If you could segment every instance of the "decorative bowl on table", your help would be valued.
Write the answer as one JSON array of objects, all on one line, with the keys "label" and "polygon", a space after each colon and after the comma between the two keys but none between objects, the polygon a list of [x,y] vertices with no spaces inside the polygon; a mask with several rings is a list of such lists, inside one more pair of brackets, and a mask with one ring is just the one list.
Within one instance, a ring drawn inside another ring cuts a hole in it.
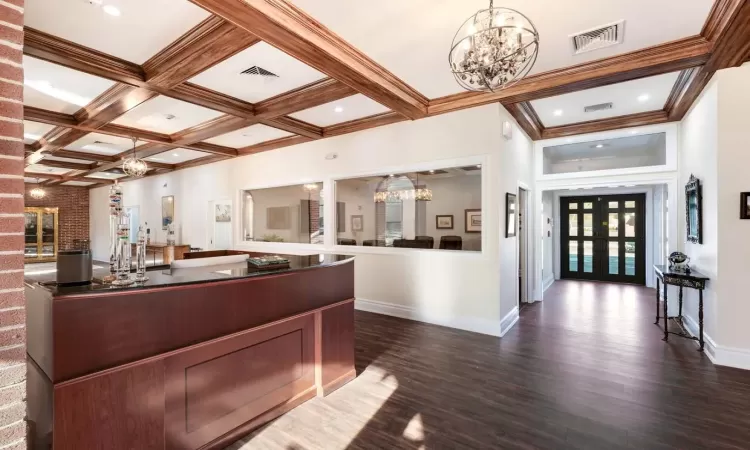
[{"label": "decorative bowl on table", "polygon": [[284,268],[289,266],[289,260],[280,256],[276,255],[267,255],[259,257],[249,257],[247,261],[250,268],[256,268],[271,269],[280,268]]},{"label": "decorative bowl on table", "polygon": [[690,258],[686,254],[679,252],[673,252],[669,257],[670,266],[670,270],[681,272],[686,272],[690,270],[689,266]]}]

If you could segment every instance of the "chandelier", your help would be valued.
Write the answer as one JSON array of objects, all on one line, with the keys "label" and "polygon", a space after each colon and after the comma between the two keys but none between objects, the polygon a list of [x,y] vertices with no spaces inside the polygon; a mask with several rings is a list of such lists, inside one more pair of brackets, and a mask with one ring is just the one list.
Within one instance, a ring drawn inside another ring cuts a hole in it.
[{"label": "chandelier", "polygon": [[404,186],[400,186],[401,180],[394,181],[395,176],[390,176],[381,183],[382,187],[377,190],[374,195],[374,203],[382,203],[394,201],[405,201],[409,200],[422,201],[431,201],[433,197],[432,189],[424,187],[419,187],[418,182],[413,184],[409,179],[409,187]]},{"label": "chandelier", "polygon": [[132,177],[139,178],[144,176],[148,170],[148,167],[146,163],[143,159],[139,159],[137,156],[135,148],[136,148],[137,138],[132,138],[133,142],[133,151],[132,156],[125,159],[123,163],[122,170],[128,175]]},{"label": "chandelier", "polygon": [[[38,186],[34,188],[29,192],[29,193],[32,198],[38,200],[44,198],[46,195],[46,191],[40,187]],[[39,179],[37,179],[37,183],[39,183]]]},{"label": "chandelier", "polygon": [[489,8],[478,12],[465,21],[454,37],[449,56],[450,66],[456,80],[465,89],[473,91],[495,91],[509,86],[519,81],[527,75],[535,63],[539,48],[539,34],[531,21],[518,11],[506,8],[495,8],[490,0]]}]

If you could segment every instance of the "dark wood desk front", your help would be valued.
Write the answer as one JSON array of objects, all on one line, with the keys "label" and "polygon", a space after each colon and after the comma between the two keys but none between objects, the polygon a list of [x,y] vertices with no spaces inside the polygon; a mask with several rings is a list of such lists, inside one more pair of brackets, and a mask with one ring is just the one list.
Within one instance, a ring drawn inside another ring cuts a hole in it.
[{"label": "dark wood desk front", "polygon": [[52,412],[30,412],[30,418],[44,436],[44,414],[53,418],[52,450],[108,449],[174,450],[222,448],[257,427],[313,397],[325,395],[354,378],[354,264],[351,260],[341,264],[271,275],[140,290],[55,296],[50,302],[52,329],[39,331],[38,320],[28,331],[41,337],[30,336],[29,354],[35,362],[29,379],[46,386],[30,387],[34,394],[48,390]]}]

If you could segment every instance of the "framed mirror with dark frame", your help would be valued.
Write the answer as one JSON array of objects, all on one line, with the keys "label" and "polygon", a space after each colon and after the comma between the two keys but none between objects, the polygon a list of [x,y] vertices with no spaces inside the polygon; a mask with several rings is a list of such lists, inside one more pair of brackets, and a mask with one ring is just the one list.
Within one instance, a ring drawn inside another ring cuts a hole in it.
[{"label": "framed mirror with dark frame", "polygon": [[688,242],[702,244],[702,189],[700,180],[692,174],[689,180],[685,187],[686,211],[686,233]]}]

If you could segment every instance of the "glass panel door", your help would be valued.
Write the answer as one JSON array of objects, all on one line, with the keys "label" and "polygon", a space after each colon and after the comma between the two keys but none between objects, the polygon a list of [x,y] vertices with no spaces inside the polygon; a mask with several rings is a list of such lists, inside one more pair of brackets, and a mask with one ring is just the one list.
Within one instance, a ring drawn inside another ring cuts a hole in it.
[{"label": "glass panel door", "polygon": [[24,239],[25,243],[24,254],[26,262],[56,261],[58,249],[58,208],[45,208],[27,207],[24,214],[25,224],[25,231]]},{"label": "glass panel door", "polygon": [[561,225],[561,236],[562,278],[569,278],[624,282],[639,284],[645,284],[645,194],[630,194],[626,195],[575,197],[561,197],[561,217],[565,219]]}]

